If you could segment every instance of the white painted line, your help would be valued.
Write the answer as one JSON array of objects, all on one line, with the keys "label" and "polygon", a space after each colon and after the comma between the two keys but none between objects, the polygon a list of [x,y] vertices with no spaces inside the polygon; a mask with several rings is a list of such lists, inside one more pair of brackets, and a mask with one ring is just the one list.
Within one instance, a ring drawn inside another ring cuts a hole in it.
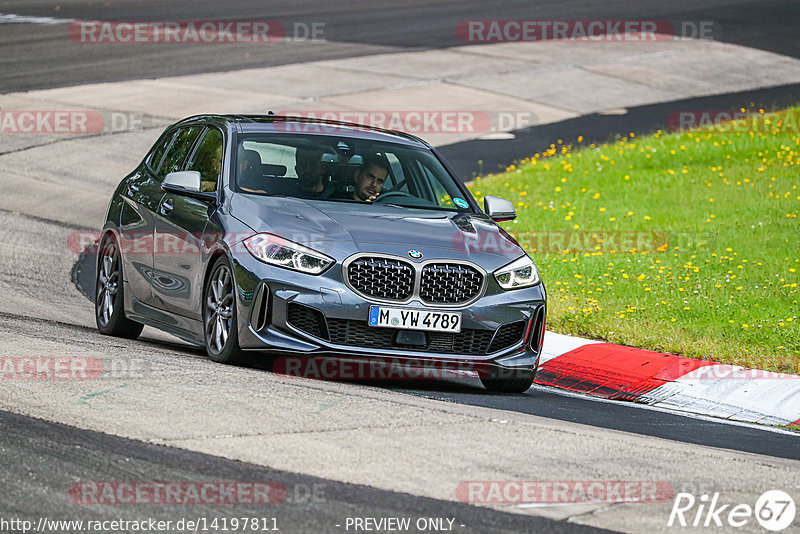
[{"label": "white painted line", "polygon": [[[765,424],[788,424],[800,419],[800,380],[797,376],[778,373],[769,373],[728,365],[713,365],[699,368],[645,394],[640,400],[650,404],[656,403],[661,406],[681,410],[689,410],[719,417],[757,422]],[[748,378],[748,373],[752,374],[756,378]]]},{"label": "white painted line", "polygon": [[590,340],[572,336],[555,333],[556,332],[546,331],[542,352],[540,359],[540,365],[552,359],[585,345],[592,344],[603,343],[600,341]]},{"label": "white painted line", "polygon": [[76,19],[65,19],[46,17],[29,16],[12,14],[4,14],[0,13],[0,24],[19,23],[27,23],[49,25],[64,24],[74,22]]}]

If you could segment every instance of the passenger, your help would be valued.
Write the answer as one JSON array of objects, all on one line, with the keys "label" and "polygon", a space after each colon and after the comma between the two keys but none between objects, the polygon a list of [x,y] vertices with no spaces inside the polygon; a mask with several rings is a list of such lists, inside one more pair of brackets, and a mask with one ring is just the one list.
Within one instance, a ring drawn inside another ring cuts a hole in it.
[{"label": "passenger", "polygon": [[388,175],[390,168],[389,162],[385,157],[378,154],[370,154],[365,157],[363,165],[355,174],[353,179],[354,189],[350,197],[354,200],[365,202],[372,202],[381,192]]},{"label": "passenger", "polygon": [[302,146],[297,148],[296,155],[296,164],[295,169],[298,177],[299,185],[298,192],[300,196],[307,198],[319,198],[322,193],[325,189],[324,179],[327,171],[327,167],[322,161],[323,152],[320,148],[312,146]]},{"label": "passenger", "polygon": [[261,164],[261,159],[259,153],[253,150],[244,149],[239,152],[238,164],[237,183],[238,187],[246,192],[262,193],[267,194],[263,188],[263,184],[259,183],[261,176],[260,170]]}]

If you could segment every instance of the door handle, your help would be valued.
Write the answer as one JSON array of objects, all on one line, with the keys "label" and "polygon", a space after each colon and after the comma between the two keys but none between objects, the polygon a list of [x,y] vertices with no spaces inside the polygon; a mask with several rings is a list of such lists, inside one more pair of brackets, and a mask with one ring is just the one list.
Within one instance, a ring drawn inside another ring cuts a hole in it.
[{"label": "door handle", "polygon": [[163,216],[164,215],[168,215],[174,208],[174,204],[172,199],[166,199],[162,204],[160,210]]}]

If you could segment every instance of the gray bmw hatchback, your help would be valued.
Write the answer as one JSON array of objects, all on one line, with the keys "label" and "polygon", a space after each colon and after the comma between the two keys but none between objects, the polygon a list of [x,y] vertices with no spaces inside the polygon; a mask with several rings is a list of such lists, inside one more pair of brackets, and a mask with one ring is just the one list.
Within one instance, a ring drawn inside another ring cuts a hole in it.
[{"label": "gray bmw hatchback", "polygon": [[489,390],[519,393],[529,388],[535,376],[545,330],[546,292],[534,262],[497,222],[517,217],[512,202],[487,196],[482,210],[445,161],[429,144],[412,135],[345,123],[274,116],[206,115],[187,118],[167,128],[136,169],[121,181],[111,200],[99,244],[95,307],[98,330],[106,335],[136,338],[147,324],[204,347],[212,361],[241,365],[260,353],[308,358],[319,356],[355,360],[396,359],[416,362],[471,365]]}]

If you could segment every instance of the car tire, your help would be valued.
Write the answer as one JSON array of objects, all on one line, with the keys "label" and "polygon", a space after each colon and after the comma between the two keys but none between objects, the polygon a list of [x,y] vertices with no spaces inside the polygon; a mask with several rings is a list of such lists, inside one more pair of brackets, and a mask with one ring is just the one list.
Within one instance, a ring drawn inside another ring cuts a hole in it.
[{"label": "car tire", "polygon": [[136,339],[142,332],[144,325],[127,318],[124,309],[124,287],[121,256],[115,238],[111,236],[107,236],[102,239],[99,249],[99,257],[95,289],[95,316],[97,328],[101,334],[130,339]]},{"label": "car tire", "polygon": [[488,373],[480,375],[480,379],[485,388],[491,392],[506,393],[523,393],[531,387],[536,375],[536,369],[511,369],[507,368],[493,367]]},{"label": "car tire", "polygon": [[204,335],[206,352],[211,360],[220,363],[232,365],[245,365],[247,361],[244,353],[239,346],[235,288],[236,287],[230,262],[225,256],[220,256],[213,264],[208,278],[205,285],[203,296],[203,319]]}]

